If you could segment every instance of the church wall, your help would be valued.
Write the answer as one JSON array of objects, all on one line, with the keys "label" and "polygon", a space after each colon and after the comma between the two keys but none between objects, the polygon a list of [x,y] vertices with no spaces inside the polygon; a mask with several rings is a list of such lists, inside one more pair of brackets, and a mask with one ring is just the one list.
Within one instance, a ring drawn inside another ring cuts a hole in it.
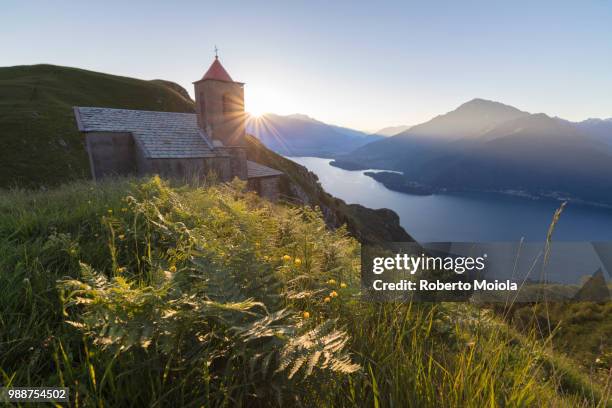
[{"label": "church wall", "polygon": [[149,164],[147,174],[158,174],[163,177],[176,179],[190,183],[197,183],[204,180],[211,172],[215,173],[218,181],[226,182],[232,179],[230,160],[226,157],[212,157],[210,158],[188,158],[166,159],[148,159]]},{"label": "church wall", "polygon": [[125,176],[136,172],[136,150],[133,137],[130,133],[108,132],[90,132],[86,134],[86,145],[90,160],[90,164],[92,176],[95,180],[111,176]]},{"label": "church wall", "polygon": [[250,190],[257,192],[260,197],[265,198],[271,201],[277,201],[280,197],[280,185],[279,187],[280,178],[277,176],[273,176],[271,177],[262,177],[249,179],[247,186]]}]

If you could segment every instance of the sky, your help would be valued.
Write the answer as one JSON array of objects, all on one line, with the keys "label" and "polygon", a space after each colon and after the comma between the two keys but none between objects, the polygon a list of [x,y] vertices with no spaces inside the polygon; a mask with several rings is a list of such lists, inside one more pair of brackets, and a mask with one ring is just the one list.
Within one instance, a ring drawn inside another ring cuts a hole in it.
[{"label": "sky", "polygon": [[145,79],[164,79],[177,82],[193,94],[192,82],[200,78],[213,60],[215,44],[219,49],[219,58],[234,80],[245,82],[245,110],[256,113],[305,114],[325,122],[370,131],[388,126],[418,124],[476,97],[499,101],[530,112],[541,112],[571,120],[581,120],[592,117],[612,117],[612,2],[604,0],[592,1],[379,1],[210,1],[44,1],[2,0],[0,7],[0,66],[46,63],[68,66]]}]

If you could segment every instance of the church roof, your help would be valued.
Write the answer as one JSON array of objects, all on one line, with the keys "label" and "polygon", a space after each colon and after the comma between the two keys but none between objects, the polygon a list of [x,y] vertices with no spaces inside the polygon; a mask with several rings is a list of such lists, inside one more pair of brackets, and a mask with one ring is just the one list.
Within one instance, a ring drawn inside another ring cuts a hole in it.
[{"label": "church roof", "polygon": [[212,144],[205,133],[198,127],[196,115],[188,113],[160,112],[135,110],[89,107],[75,107],[74,110],[77,121],[78,129],[83,132],[129,132],[133,134],[135,141],[142,149],[147,158],[189,158],[212,157],[220,154],[214,151]]},{"label": "church roof", "polygon": [[249,179],[253,178],[264,177],[279,176],[283,174],[283,173],[279,171],[260,164],[252,161],[247,161],[247,174]]},{"label": "church roof", "polygon": [[[214,147],[207,135],[198,127],[196,114],[119,109],[92,107],[73,107],[79,132],[104,132],[131,133],[146,157],[152,159],[208,158],[206,157],[228,156],[227,148]],[[278,176],[284,173],[252,161],[247,161],[247,177],[252,178]]]},{"label": "church roof", "polygon": [[200,81],[211,79],[214,80],[229,82],[233,82],[231,77],[222,65],[216,56],[215,59],[209,68]]}]

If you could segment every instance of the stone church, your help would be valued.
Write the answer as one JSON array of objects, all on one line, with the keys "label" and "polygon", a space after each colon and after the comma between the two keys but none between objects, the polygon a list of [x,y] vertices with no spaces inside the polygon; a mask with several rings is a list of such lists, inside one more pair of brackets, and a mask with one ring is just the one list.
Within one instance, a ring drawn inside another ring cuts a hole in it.
[{"label": "stone church", "polygon": [[233,80],[221,64],[217,56],[202,78],[194,83],[196,114],[87,107],[73,107],[78,129],[85,134],[92,175],[95,181],[110,176],[158,174],[163,177],[196,182],[215,172],[218,181],[230,181],[235,177],[246,180],[249,188],[256,191],[262,196],[272,200],[278,199],[281,172],[246,159],[245,143],[246,114],[244,110],[244,84]]}]

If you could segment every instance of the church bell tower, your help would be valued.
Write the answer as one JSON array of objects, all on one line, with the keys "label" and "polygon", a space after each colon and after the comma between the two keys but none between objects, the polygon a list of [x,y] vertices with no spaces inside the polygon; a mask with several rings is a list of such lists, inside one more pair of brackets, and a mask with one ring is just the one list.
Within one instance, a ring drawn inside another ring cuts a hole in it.
[{"label": "church bell tower", "polygon": [[227,147],[244,145],[246,116],[244,110],[244,84],[233,80],[220,62],[216,54],[215,59],[202,78],[194,83],[197,119],[198,125],[217,146],[222,145]]}]

